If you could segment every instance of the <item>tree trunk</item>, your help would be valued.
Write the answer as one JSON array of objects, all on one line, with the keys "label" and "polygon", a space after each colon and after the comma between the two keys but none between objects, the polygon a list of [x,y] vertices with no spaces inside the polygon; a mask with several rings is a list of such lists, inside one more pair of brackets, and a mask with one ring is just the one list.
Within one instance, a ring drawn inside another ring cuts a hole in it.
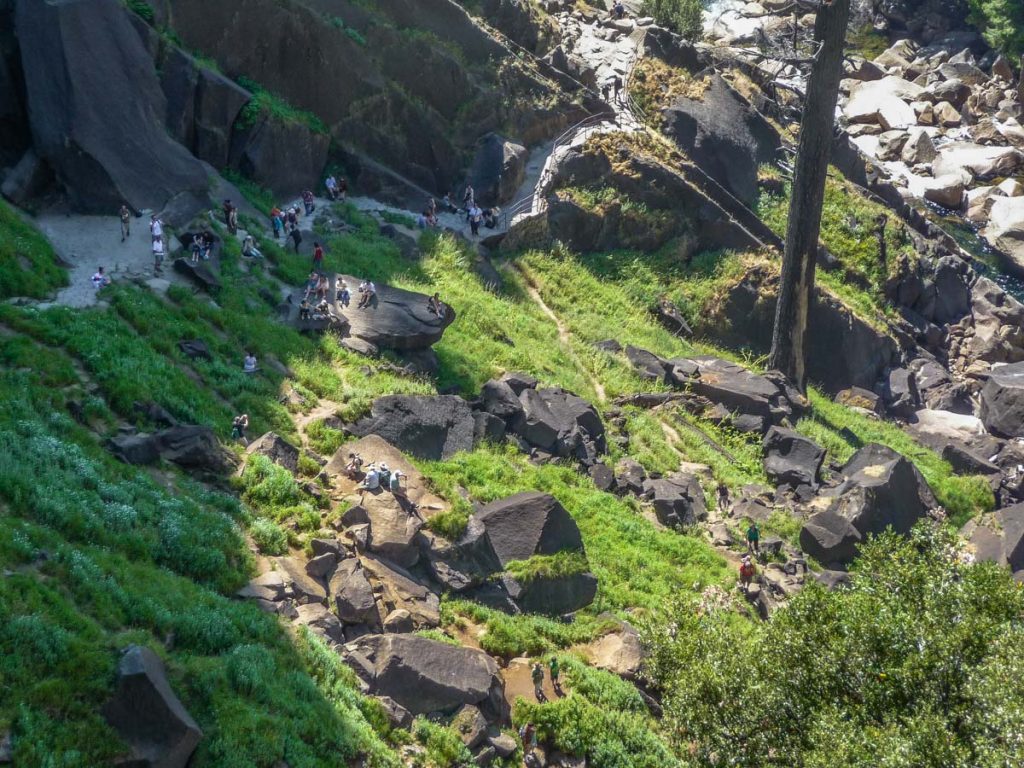
[{"label": "tree trunk", "polygon": [[850,12],[850,0],[824,0],[817,13],[814,38],[820,49],[810,75],[802,118],[779,290],[769,367],[781,371],[803,392],[806,386],[805,339],[810,304],[813,295],[816,260],[824,196],[842,68],[845,39]]}]

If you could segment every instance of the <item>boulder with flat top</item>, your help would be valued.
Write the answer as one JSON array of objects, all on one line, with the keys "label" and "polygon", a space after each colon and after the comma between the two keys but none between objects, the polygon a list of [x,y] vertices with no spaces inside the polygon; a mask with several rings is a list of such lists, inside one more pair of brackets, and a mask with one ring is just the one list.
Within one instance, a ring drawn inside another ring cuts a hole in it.
[{"label": "boulder with flat top", "polygon": [[433,460],[447,459],[460,451],[469,451],[473,449],[474,429],[473,413],[466,401],[456,395],[389,395],[373,401],[370,415],[349,426],[350,431],[357,436],[377,435],[403,452],[422,459]]},{"label": "boulder with flat top", "polygon": [[583,543],[579,529],[573,519],[561,504],[551,495],[533,491],[528,491],[490,503],[473,516],[483,526],[502,568],[512,561],[526,560],[535,555],[551,555],[568,550],[583,551]]},{"label": "boulder with flat top", "polygon": [[375,297],[362,309],[358,308],[360,296],[357,289],[363,281],[350,275],[337,275],[337,280],[343,279],[349,287],[352,297],[350,306],[346,309],[336,305],[333,310],[342,314],[349,324],[349,334],[378,348],[399,351],[424,349],[440,341],[445,330],[456,318],[454,310],[444,303],[441,318],[429,308],[429,296],[388,285],[377,284]]}]

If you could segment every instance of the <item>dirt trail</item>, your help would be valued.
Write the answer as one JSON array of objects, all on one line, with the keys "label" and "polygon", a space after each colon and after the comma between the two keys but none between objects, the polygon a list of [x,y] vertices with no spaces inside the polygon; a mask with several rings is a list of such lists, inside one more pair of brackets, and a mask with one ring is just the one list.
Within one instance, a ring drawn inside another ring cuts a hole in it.
[{"label": "dirt trail", "polygon": [[[514,705],[516,699],[520,697],[530,702],[536,702],[532,677],[532,666],[533,660],[525,658],[516,658],[511,660],[505,668],[500,671],[505,684],[505,697],[510,706]],[[560,697],[553,688],[547,666],[542,664],[545,674],[542,689],[548,701],[555,701]],[[564,689],[564,678],[563,682],[563,695],[568,692]]]},{"label": "dirt trail", "polygon": [[603,384],[586,368],[573,348],[571,332],[558,316],[544,301],[538,290],[534,281],[528,270],[518,262],[514,262],[513,266],[523,278],[528,296],[556,326],[560,342],[579,370],[585,374],[593,387],[600,403],[606,403],[608,399]]}]

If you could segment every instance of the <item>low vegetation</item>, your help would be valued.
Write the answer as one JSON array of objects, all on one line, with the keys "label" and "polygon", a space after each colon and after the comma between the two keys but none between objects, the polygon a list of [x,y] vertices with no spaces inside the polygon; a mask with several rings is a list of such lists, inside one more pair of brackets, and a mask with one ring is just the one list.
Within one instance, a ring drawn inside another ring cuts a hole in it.
[{"label": "low vegetation", "polygon": [[0,299],[15,297],[46,298],[57,289],[66,285],[68,281],[66,272],[62,269],[52,248],[46,240],[34,227],[22,220],[18,213],[5,202],[0,199]]}]

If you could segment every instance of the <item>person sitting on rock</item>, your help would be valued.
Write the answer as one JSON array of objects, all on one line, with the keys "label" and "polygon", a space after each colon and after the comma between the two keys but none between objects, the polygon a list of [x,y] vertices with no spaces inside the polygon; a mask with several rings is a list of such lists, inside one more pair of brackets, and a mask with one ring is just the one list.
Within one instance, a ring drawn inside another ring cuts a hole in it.
[{"label": "person sitting on rock", "polygon": [[259,369],[257,359],[251,351],[246,353],[243,363],[243,373],[250,374],[256,373]]},{"label": "person sitting on rock", "polygon": [[396,469],[391,474],[389,481],[389,489],[394,496],[400,499],[406,499],[406,492],[401,486],[401,478],[405,475],[401,471]]},{"label": "person sitting on rock", "polygon": [[442,202],[442,206],[445,211],[449,213],[458,213],[458,207],[453,203],[451,193],[446,193],[443,198]]},{"label": "person sitting on rock", "polygon": [[497,227],[497,210],[493,208],[488,208],[483,211],[483,224],[485,228],[494,229]]},{"label": "person sitting on rock", "polygon": [[307,190],[302,193],[302,199],[305,211],[305,215],[309,216],[314,212],[315,208],[314,196],[312,191]]},{"label": "person sitting on rock", "polygon": [[376,294],[376,289],[374,283],[371,281],[367,281],[361,285],[360,290],[361,296],[357,308],[364,308],[369,307],[372,303]]},{"label": "person sitting on rock", "polygon": [[746,532],[746,539],[748,550],[748,552],[760,554],[759,544],[760,538],[760,530],[756,521],[752,521]]},{"label": "person sitting on rock", "polygon": [[309,274],[305,288],[304,297],[308,298],[315,293],[319,285],[320,275],[314,271]]},{"label": "person sitting on rock", "polygon": [[329,197],[332,201],[337,199],[338,194],[337,187],[337,181],[333,174],[330,174],[325,181],[325,187]]},{"label": "person sitting on rock", "polygon": [[97,290],[111,284],[111,279],[105,273],[104,267],[100,266],[94,274],[91,279],[92,284]]},{"label": "person sitting on rock", "polygon": [[212,233],[204,230],[200,235],[201,257],[204,261],[209,260],[214,243],[214,238]]},{"label": "person sitting on rock", "polygon": [[337,291],[337,302],[344,308],[348,308],[350,301],[350,292],[345,280],[340,280]]},{"label": "person sitting on rock", "polygon": [[316,291],[316,298],[325,302],[330,289],[329,280],[326,275],[321,274],[318,278],[318,281]]},{"label": "person sitting on rock", "polygon": [[746,592],[748,591],[751,583],[756,573],[756,568],[751,559],[750,555],[748,554],[743,556],[739,570],[739,576],[742,588]]},{"label": "person sitting on rock", "polygon": [[262,254],[256,247],[254,239],[252,235],[247,235],[243,241],[242,252],[243,257],[250,258],[263,258]]},{"label": "person sitting on rock", "polygon": [[299,306],[299,320],[309,320],[311,313],[311,306],[307,297],[304,297]]},{"label": "person sitting on rock", "polygon": [[120,209],[119,214],[121,229],[121,242],[123,243],[126,239],[130,237],[130,211],[127,206],[128,205],[123,204]]},{"label": "person sitting on rock", "polygon": [[246,441],[246,433],[249,423],[249,419],[248,415],[243,413],[235,417],[233,420],[231,437],[235,440]]},{"label": "person sitting on rock", "polygon": [[439,293],[435,292],[428,300],[428,307],[429,311],[440,319],[444,318],[445,311],[444,306],[439,297]]},{"label": "person sitting on rock", "polygon": [[154,271],[156,274],[160,274],[162,270],[162,265],[165,254],[163,238],[153,240],[152,246],[152,250],[154,261]]},{"label": "person sitting on rock", "polygon": [[330,306],[326,299],[322,299],[316,306],[316,312],[319,319],[333,320],[333,316],[330,310]]},{"label": "person sitting on rock", "polygon": [[371,463],[366,470],[365,476],[360,486],[360,490],[365,490],[372,491],[379,490],[380,486],[380,475],[375,465]]},{"label": "person sitting on rock", "polygon": [[198,264],[204,250],[204,244],[202,234],[194,234],[190,246],[190,252],[191,256],[190,260],[192,264]]},{"label": "person sitting on rock", "polygon": [[363,460],[360,455],[354,452],[350,452],[348,456],[348,460],[345,467],[345,474],[351,479],[356,480],[361,473],[363,462]]}]

